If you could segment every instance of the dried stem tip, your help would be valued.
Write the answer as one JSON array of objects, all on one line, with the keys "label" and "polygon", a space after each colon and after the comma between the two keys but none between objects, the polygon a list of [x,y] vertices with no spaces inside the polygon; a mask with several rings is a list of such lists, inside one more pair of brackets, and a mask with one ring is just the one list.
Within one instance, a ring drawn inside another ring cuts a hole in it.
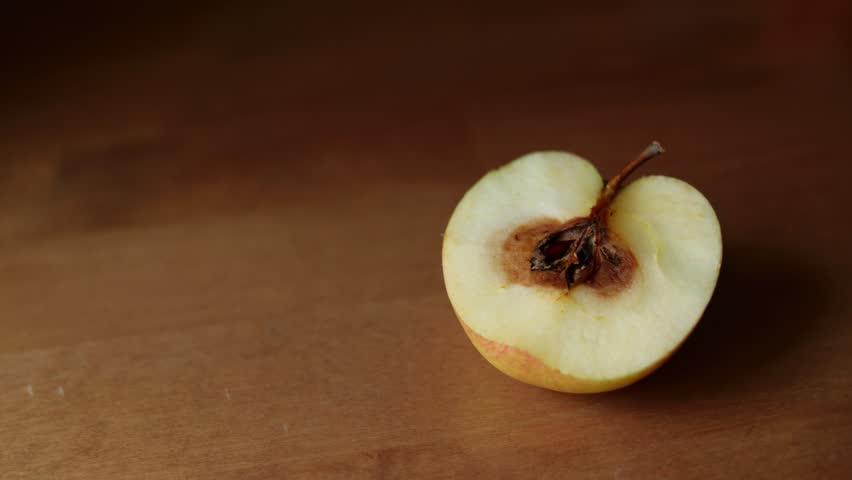
[{"label": "dried stem tip", "polygon": [[630,174],[647,161],[665,152],[665,151],[658,141],[653,141],[650,145],[643,150],[635,159],[625,166],[623,170],[614,177],[608,181],[598,201],[598,206],[604,208],[610,204],[621,184]]}]

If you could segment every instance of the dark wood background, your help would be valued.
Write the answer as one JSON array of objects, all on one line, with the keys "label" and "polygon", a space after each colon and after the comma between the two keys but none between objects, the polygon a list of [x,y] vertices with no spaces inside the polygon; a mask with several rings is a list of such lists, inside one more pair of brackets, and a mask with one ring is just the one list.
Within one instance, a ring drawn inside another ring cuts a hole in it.
[{"label": "dark wood background", "polygon": [[[420,7],[340,2],[322,5],[181,3],[53,7],[5,5],[0,23],[0,479],[369,478],[849,478],[852,474],[852,363],[850,181],[852,11],[846,1],[672,2],[561,2],[553,5],[435,4]],[[458,199],[484,172],[534,149],[565,149],[584,155],[610,174],[654,138],[670,152],[643,169],[685,179],[709,197],[722,223],[725,251],[719,286],[703,321],[679,353],[650,378],[624,390],[589,397],[558,394],[513,382],[481,360],[456,322],[444,291],[440,263],[441,233]]]}]

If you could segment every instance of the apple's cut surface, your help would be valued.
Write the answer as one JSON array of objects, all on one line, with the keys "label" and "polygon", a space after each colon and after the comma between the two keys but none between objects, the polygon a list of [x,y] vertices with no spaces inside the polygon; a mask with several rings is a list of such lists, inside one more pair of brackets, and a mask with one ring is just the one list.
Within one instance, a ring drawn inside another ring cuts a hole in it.
[{"label": "apple's cut surface", "polygon": [[645,176],[620,189],[623,179],[640,164],[663,151],[656,142],[606,185],[594,165],[576,155],[560,152],[531,153],[485,175],[464,196],[453,213],[444,234],[442,256],[445,285],[458,319],[478,351],[498,369],[517,380],[558,391],[584,393],[614,390],[639,380],[664,362],[685,339],[698,322],[713,293],[721,266],[722,243],[719,223],[711,205],[699,191],[683,181],[663,176]]}]

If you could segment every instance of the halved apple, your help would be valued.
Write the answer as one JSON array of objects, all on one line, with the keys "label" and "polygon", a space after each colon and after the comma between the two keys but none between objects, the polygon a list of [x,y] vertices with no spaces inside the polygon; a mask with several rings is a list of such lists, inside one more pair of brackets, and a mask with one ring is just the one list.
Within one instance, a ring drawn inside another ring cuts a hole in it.
[{"label": "halved apple", "polygon": [[462,326],[478,351],[498,369],[517,380],[558,391],[582,393],[608,391],[628,385],[650,373],[672,354],[697,324],[713,293],[721,266],[722,246],[720,227],[712,206],[699,191],[682,181],[664,176],[645,176],[620,189],[623,179],[645,161],[663,151],[656,141],[605,186],[594,165],[576,155],[560,152],[531,153],[485,175],[465,194],[451,217],[443,238],[443,272],[448,295]]}]

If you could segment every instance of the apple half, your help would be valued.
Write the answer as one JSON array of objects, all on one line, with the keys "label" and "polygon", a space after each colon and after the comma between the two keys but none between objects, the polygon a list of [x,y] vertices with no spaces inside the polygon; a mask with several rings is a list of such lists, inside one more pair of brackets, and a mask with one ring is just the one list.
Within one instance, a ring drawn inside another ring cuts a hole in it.
[{"label": "apple half", "polygon": [[497,369],[520,381],[558,391],[580,393],[609,391],[634,383],[661,365],[681,344],[697,324],[714,291],[721,265],[722,245],[720,225],[708,200],[697,190],[683,181],[663,176],[644,176],[621,188],[624,179],[641,164],[663,151],[656,141],[605,185],[595,166],[582,158],[565,152],[540,152],[529,154],[485,175],[465,194],[452,215],[443,237],[442,264],[447,293],[461,325],[478,351]]}]

